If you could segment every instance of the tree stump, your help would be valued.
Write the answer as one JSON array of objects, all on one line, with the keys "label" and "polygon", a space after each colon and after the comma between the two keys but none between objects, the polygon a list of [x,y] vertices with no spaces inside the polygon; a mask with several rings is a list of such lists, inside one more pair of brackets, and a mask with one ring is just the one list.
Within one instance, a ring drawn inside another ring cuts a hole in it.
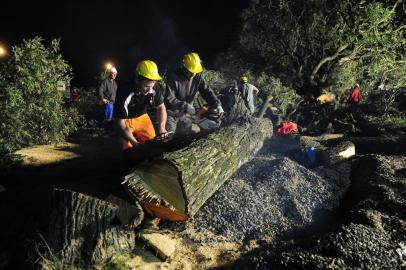
[{"label": "tree stump", "polygon": [[[143,219],[144,215],[143,211],[139,204],[131,205],[117,198],[109,198],[115,201],[115,203],[102,200],[79,193],[67,190],[54,190],[53,212],[51,214],[51,218],[48,237],[48,243],[53,253],[59,257],[65,264],[72,265],[84,265],[89,266],[101,260],[105,260],[117,252],[129,252],[134,249],[135,244],[136,234],[133,228],[140,224]],[[127,222],[125,225],[121,222]]]},{"label": "tree stump", "polygon": [[231,176],[235,173],[240,166],[251,159],[262,146],[265,139],[270,138],[273,132],[271,120],[249,117],[240,120],[229,126],[222,128],[206,137],[195,141],[189,146],[170,153],[165,153],[162,157],[139,164],[127,175],[122,183],[133,199],[139,201],[144,208],[152,215],[165,219],[175,221],[183,221],[194,215],[209,197]]}]

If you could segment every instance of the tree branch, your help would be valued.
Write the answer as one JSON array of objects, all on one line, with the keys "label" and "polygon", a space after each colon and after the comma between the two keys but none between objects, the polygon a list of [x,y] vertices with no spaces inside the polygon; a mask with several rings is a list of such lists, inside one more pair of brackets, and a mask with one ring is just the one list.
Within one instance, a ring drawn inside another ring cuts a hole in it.
[{"label": "tree branch", "polygon": [[314,85],[318,85],[317,84],[314,80],[315,75],[316,75],[319,70],[325,63],[335,60],[340,54],[340,53],[348,47],[348,44],[346,44],[342,46],[338,48],[338,49],[334,55],[326,57],[320,60],[320,61],[313,70],[312,74],[310,76],[310,83]]}]

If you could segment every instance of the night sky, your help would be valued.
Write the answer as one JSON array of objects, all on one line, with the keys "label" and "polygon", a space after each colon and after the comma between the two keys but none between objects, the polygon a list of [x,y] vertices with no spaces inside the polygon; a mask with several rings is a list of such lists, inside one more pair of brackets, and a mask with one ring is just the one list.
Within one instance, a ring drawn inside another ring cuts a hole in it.
[{"label": "night sky", "polygon": [[85,1],[54,1],[49,3],[42,1],[9,1],[0,5],[0,41],[12,46],[21,42],[23,38],[31,38],[35,36],[42,36],[47,43],[53,38],[61,38],[62,56],[72,65],[74,75],[73,86],[94,86],[95,82],[94,78],[102,71],[105,62],[110,61],[116,65],[119,73],[119,82],[128,79],[135,68],[137,61],[144,59],[150,59],[157,62],[161,73],[174,68],[179,64],[183,55],[189,51],[195,51],[201,56],[206,67],[210,68],[217,55],[229,47],[236,38],[240,24],[240,12],[248,6],[249,0],[237,0],[231,1],[209,0],[172,1],[168,0],[130,1]]}]

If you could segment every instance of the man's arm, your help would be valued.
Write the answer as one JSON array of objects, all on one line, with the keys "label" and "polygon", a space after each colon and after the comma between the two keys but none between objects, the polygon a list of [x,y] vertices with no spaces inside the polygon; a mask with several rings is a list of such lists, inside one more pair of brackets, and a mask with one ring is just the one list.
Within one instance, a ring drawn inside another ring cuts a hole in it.
[{"label": "man's arm", "polygon": [[258,96],[259,90],[257,87],[253,85],[253,94],[256,96]]},{"label": "man's arm", "polygon": [[176,90],[176,84],[174,80],[168,80],[166,88],[165,97],[165,104],[167,104],[168,109],[175,110],[183,110],[186,103],[186,102],[180,100],[176,98],[175,92]]},{"label": "man's arm", "polygon": [[126,119],[118,119],[117,123],[118,127],[119,133],[124,139],[129,141],[133,146],[135,146],[139,143],[132,133],[128,128],[125,123]]},{"label": "man's arm", "polygon": [[161,103],[161,104],[157,106],[157,118],[159,126],[159,134],[162,134],[167,133],[166,127],[167,115],[166,108],[164,103]]},{"label": "man's arm", "polygon": [[109,102],[106,98],[105,100],[104,93],[105,91],[107,86],[106,85],[105,81],[104,79],[100,85],[99,90],[99,95],[101,99],[101,101],[105,104],[107,104]]},{"label": "man's arm", "polygon": [[203,78],[202,76],[201,78],[201,82],[200,82],[198,90],[203,98],[208,104],[210,106],[214,108],[217,108],[221,103],[213,91],[207,84]]}]

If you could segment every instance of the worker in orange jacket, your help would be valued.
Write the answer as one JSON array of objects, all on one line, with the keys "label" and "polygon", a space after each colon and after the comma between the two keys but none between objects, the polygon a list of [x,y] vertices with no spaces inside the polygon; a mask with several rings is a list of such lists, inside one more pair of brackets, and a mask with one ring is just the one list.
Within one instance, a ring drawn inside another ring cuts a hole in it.
[{"label": "worker in orange jacket", "polygon": [[167,114],[162,92],[154,88],[157,81],[162,79],[158,72],[157,64],[150,60],[145,60],[138,63],[136,70],[136,75],[134,84],[123,89],[119,89],[119,95],[114,110],[114,116],[117,120],[118,130],[123,150],[131,148],[140,144],[144,144],[147,140],[153,140],[156,136],[155,130],[150,118],[147,113],[147,108],[151,106],[156,108],[158,124],[158,132],[161,137],[167,135],[166,126]]}]

